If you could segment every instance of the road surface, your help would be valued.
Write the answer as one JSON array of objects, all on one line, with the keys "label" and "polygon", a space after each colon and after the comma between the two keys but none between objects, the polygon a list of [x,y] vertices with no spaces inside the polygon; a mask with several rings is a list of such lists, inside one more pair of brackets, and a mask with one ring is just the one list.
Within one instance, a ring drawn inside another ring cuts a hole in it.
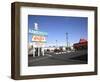
[{"label": "road surface", "polygon": [[41,66],[56,65],[65,65],[80,64],[87,64],[87,51],[86,50],[82,50],[82,51],[73,52],[67,53],[59,53],[61,54],[57,53],[59,54],[51,53],[53,54],[49,53],[51,54],[47,54],[44,56],[34,57],[31,55],[28,56],[28,66]]}]

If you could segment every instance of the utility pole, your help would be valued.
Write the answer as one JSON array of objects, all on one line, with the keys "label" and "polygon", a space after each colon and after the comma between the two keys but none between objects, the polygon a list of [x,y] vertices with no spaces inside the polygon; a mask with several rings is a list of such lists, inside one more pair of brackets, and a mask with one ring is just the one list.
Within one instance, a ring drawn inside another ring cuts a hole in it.
[{"label": "utility pole", "polygon": [[68,47],[68,33],[66,31],[66,39],[67,49]]},{"label": "utility pole", "polygon": [[58,47],[57,40],[56,41],[56,49]]}]

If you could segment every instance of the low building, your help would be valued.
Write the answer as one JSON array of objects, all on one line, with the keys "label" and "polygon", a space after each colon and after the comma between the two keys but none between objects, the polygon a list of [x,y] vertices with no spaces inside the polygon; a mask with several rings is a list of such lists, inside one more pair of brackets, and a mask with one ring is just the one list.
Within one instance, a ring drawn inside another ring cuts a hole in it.
[{"label": "low building", "polygon": [[66,51],[71,50],[74,48],[72,47],[61,46],[55,47],[57,46],[48,46],[50,47],[45,47],[44,49],[45,51],[54,52],[62,52]]},{"label": "low building", "polygon": [[74,49],[77,50],[87,49],[88,45],[88,41],[84,39],[80,39],[79,43],[77,43],[73,44]]}]

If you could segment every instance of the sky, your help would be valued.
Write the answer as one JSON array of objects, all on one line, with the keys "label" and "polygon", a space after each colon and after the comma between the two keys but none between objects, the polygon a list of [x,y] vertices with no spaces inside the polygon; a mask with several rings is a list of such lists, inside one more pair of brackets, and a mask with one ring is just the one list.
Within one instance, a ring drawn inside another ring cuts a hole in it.
[{"label": "sky", "polygon": [[[88,27],[87,28],[88,24],[87,26],[88,22],[88,18],[86,17],[73,17],[67,16],[69,17],[65,16],[49,16],[43,15],[45,16],[41,15],[28,15],[28,29],[33,30],[34,28],[34,23],[38,23],[39,29],[39,31],[43,32],[47,32],[48,34],[47,39],[46,37],[47,42],[46,45],[50,46],[54,46],[58,45],[59,46],[63,46],[67,44],[66,37],[66,33],[68,33],[68,39],[69,45],[73,45],[74,43],[78,43],[81,37],[82,38],[87,39],[88,33],[87,35],[88,29],[87,31]],[[28,42],[32,42],[31,40],[32,36],[33,35],[28,33]]]}]

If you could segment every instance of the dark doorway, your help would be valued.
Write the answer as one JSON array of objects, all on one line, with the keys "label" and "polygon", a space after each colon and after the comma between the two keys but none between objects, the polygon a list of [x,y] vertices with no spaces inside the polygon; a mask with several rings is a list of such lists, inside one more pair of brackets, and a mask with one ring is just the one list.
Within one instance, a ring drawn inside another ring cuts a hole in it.
[{"label": "dark doorway", "polygon": [[40,56],[42,56],[42,48],[39,49],[40,53]]},{"label": "dark doorway", "polygon": [[38,48],[35,48],[35,56],[38,56]]}]

